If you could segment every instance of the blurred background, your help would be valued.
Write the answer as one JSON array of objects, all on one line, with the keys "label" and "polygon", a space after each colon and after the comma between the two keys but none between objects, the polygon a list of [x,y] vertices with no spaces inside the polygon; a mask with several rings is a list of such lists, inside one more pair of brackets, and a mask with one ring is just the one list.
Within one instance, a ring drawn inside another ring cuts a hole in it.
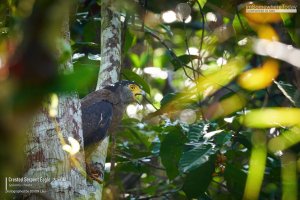
[{"label": "blurred background", "polygon": [[[110,187],[109,172],[110,167],[109,156],[106,167],[104,199],[257,199],[295,199],[299,198],[300,146],[300,68],[300,21],[299,2],[274,0],[267,3],[263,1],[181,0],[164,1],[152,0],[115,0],[111,9],[121,14],[122,30],[122,64],[121,75],[122,79],[132,80],[141,85],[147,94],[147,98],[141,99],[139,104],[128,105],[117,139],[116,160],[114,187]],[[101,59],[100,50],[101,28],[101,0],[82,0],[61,2],[56,0],[5,0],[0,3],[0,155],[1,162],[0,171],[1,177],[21,175],[24,158],[24,151],[22,147],[26,140],[26,133],[30,126],[30,122],[43,105],[49,104],[48,95],[55,93],[77,92],[80,98],[95,90]],[[247,9],[249,5],[255,6],[286,5],[285,10],[272,13],[248,13]],[[67,14],[69,9],[70,41],[63,39],[61,23]],[[66,73],[61,73],[60,66],[71,60],[74,70]]]}]

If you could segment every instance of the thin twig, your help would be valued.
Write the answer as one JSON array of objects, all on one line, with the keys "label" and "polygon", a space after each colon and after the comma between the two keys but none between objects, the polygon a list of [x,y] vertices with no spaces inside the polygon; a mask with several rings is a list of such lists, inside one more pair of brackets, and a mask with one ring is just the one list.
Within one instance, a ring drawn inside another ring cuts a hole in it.
[{"label": "thin twig", "polygon": [[201,6],[198,0],[196,2],[199,8],[202,19],[202,29],[201,38],[199,52],[198,65],[198,69],[200,69],[200,65],[201,67],[203,63],[202,62],[201,52],[202,50],[204,38],[205,21],[205,19],[203,11]]},{"label": "thin twig", "polygon": [[194,79],[188,75],[186,69],[184,67],[186,67],[194,71],[194,69],[182,63],[182,62],[176,55],[170,47],[163,41],[162,40],[161,38],[152,32],[151,31],[147,31],[145,28],[145,32],[150,34],[150,35],[158,40],[170,53],[173,58],[174,59],[179,62],[182,66],[184,66],[183,69],[183,70],[185,74],[190,80],[194,82],[196,80],[192,80]]},{"label": "thin twig", "polygon": [[193,72],[192,70],[193,74],[194,80],[196,80],[196,74],[194,68],[195,70],[193,63],[191,59],[191,55],[190,53],[188,39],[186,29],[186,25],[184,20],[183,23],[183,27],[185,35],[185,39],[184,39],[187,51],[189,56],[189,60],[191,64],[191,66],[193,70]]},{"label": "thin twig", "polygon": [[159,41],[170,53],[173,58],[174,59],[179,62],[180,62],[181,65],[191,70],[195,70],[194,69],[183,63],[182,62],[173,51],[161,38],[150,31],[145,30],[146,33],[148,33]]}]

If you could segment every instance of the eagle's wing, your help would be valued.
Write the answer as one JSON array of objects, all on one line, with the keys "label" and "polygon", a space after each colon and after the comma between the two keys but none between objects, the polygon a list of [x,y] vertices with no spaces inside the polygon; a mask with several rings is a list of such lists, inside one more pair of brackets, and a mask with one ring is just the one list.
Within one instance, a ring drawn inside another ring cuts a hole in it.
[{"label": "eagle's wing", "polygon": [[100,101],[84,106],[82,108],[82,117],[83,131],[84,143],[85,147],[88,145],[96,143],[104,139],[107,134],[107,131],[111,123],[112,118],[113,114],[113,109],[112,104],[106,101]]},{"label": "eagle's wing", "polygon": [[116,93],[110,90],[104,88],[93,92],[89,94],[81,100],[81,103],[82,107],[87,107],[96,102],[105,101],[109,102],[113,104],[118,104],[119,102],[119,98],[114,94]]}]

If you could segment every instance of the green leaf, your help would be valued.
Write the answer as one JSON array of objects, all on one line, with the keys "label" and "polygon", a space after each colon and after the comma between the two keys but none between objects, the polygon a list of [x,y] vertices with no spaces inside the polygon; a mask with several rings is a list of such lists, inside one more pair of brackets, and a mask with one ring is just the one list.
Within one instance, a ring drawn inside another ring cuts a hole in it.
[{"label": "green leaf", "polygon": [[132,46],[136,44],[137,38],[135,35],[133,35],[127,28],[126,33],[126,37],[125,35],[126,39],[125,37],[124,50],[125,54],[127,53]]},{"label": "green leaf", "polygon": [[137,54],[133,53],[132,52],[129,56],[130,59],[134,66],[135,67],[139,68],[141,66],[139,56]]},{"label": "green leaf", "polygon": [[177,58],[182,62],[182,63],[187,64],[192,61],[192,60],[197,59],[200,57],[196,55],[182,55]]},{"label": "green leaf", "polygon": [[96,28],[101,26],[101,22],[99,21],[89,21],[84,25],[82,37],[83,37],[83,42],[98,41],[98,38],[97,31],[95,31]]},{"label": "green leaf", "polygon": [[177,93],[170,93],[166,94],[163,98],[160,103],[162,108],[164,106],[175,99],[175,97],[179,94]]},{"label": "green leaf", "polygon": [[225,169],[224,176],[225,179],[227,184],[227,187],[232,194],[237,198],[235,199],[242,199],[243,194],[245,186],[247,176],[246,173],[237,167],[231,164],[227,164]]},{"label": "green leaf", "polygon": [[191,171],[199,167],[205,163],[209,160],[210,156],[216,153],[216,150],[214,149],[212,144],[208,143],[202,143],[198,144],[192,149],[188,151],[184,152],[179,162],[180,171],[184,173]]},{"label": "green leaf", "polygon": [[248,31],[253,33],[254,34],[256,33],[252,32],[245,17],[241,14],[238,15],[236,14],[233,20],[232,24],[233,28],[237,34],[237,36],[242,36],[244,37],[245,33],[246,35],[245,31]]},{"label": "green leaf", "polygon": [[152,183],[156,180],[154,179],[153,181],[149,183],[149,186],[144,189],[143,188],[143,192],[147,194],[148,195],[154,195],[157,190],[159,189],[159,185],[153,184]]},{"label": "green leaf", "polygon": [[299,16],[299,12],[292,17],[286,13],[282,13],[281,15],[284,26],[290,37],[293,42],[299,46],[299,41],[300,43],[298,32],[297,34],[297,29],[295,29],[295,26],[300,26],[296,24],[298,23],[299,24],[298,20],[300,15]]},{"label": "green leaf", "polygon": [[89,92],[88,89],[93,86],[97,79],[98,65],[96,65],[85,63],[81,63],[78,62],[74,63],[74,72],[70,74],[60,75],[59,79],[58,81],[60,90],[65,91],[77,91],[81,94],[85,94]]},{"label": "green leaf", "polygon": [[174,68],[175,71],[186,65],[190,62],[194,60],[194,59],[198,59],[200,57],[196,55],[182,55],[176,58],[175,58],[170,55],[171,53],[170,51],[169,53],[169,57],[171,57],[170,63],[171,62],[173,64]]},{"label": "green leaf", "polygon": [[132,71],[127,69],[123,69],[121,72],[125,78],[129,80],[134,81],[141,86],[144,91],[149,94],[150,94],[150,87],[146,81],[141,77],[139,75]]},{"label": "green leaf", "polygon": [[209,160],[204,164],[190,172],[185,179],[183,186],[183,191],[185,192],[189,199],[196,198],[197,198],[204,193],[207,189],[212,179],[212,174],[214,171],[214,162],[215,158],[213,156],[213,158]]},{"label": "green leaf", "polygon": [[192,124],[189,126],[189,130],[187,134],[189,142],[192,143],[200,142],[199,141],[200,137],[202,136],[205,128],[205,124],[201,123],[197,124]]},{"label": "green leaf", "polygon": [[214,136],[214,140],[216,145],[222,146],[223,145],[227,142],[231,140],[232,136],[232,133],[228,132],[230,133],[226,132],[221,132],[223,133],[220,133]]},{"label": "green leaf", "polygon": [[140,68],[145,66],[148,62],[150,58],[150,54],[146,52],[145,54],[145,52],[143,53],[139,56],[137,54],[133,53],[132,53],[129,55],[130,59],[134,66],[135,67]]},{"label": "green leaf", "polygon": [[134,173],[140,174],[141,173],[146,173],[148,172],[148,168],[143,166],[142,163],[141,163],[137,161],[127,161],[129,162],[124,162],[118,163],[117,170],[121,172]]},{"label": "green leaf", "polygon": [[167,174],[169,179],[173,179],[179,174],[178,167],[179,160],[183,150],[185,139],[184,134],[180,131],[180,127],[172,127],[172,131],[169,131],[168,133],[162,141],[161,144],[160,151],[160,155],[162,163],[166,169]]},{"label": "green leaf", "polygon": [[149,53],[145,52],[147,53],[142,53],[140,57],[140,67],[144,67],[148,62],[150,58],[150,57]]},{"label": "green leaf", "polygon": [[203,8],[207,1],[208,0],[198,0],[198,1],[202,8]]},{"label": "green leaf", "polygon": [[252,148],[251,140],[252,132],[244,131],[240,131],[239,133],[235,135],[234,141],[235,141],[241,144],[247,148],[249,150],[253,149]]}]

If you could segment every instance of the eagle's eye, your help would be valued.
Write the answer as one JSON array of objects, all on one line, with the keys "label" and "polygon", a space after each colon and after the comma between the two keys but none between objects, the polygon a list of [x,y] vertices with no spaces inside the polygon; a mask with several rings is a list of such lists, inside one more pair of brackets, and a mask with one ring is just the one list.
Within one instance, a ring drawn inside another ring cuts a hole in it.
[{"label": "eagle's eye", "polygon": [[130,85],[130,89],[133,90],[135,90],[135,86],[134,85]]}]

